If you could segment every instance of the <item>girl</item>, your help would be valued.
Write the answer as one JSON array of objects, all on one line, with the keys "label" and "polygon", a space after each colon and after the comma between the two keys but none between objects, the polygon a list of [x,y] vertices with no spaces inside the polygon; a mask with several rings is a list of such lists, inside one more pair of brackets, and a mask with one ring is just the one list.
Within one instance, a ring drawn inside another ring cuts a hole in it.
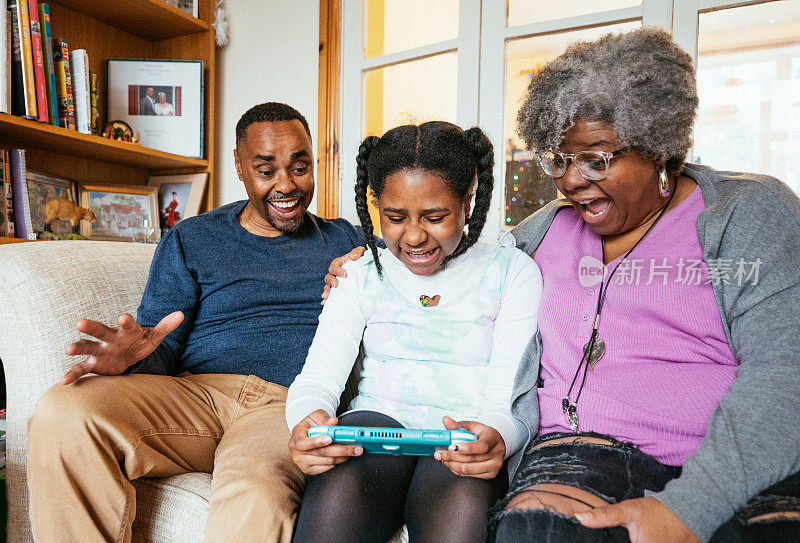
[{"label": "girl", "polygon": [[[519,360],[536,327],[536,316],[542,285],[539,270],[528,256],[514,248],[477,243],[491,202],[493,153],[489,140],[478,127],[464,131],[449,122],[431,122],[394,128],[381,137],[368,137],[359,148],[356,205],[372,256],[345,265],[347,276],[329,296],[303,370],[290,388],[285,412],[292,435],[289,445],[295,462],[309,477],[293,541],[384,542],[406,521],[411,541],[484,541],[487,509],[507,484],[499,474],[504,460],[528,438],[526,429],[510,415],[510,393]],[[308,438],[308,428],[316,424],[462,429],[476,433],[477,441],[428,457],[363,455],[359,446],[332,445],[329,436]],[[357,395],[341,419],[333,417],[363,340],[363,369]],[[377,249],[367,205],[368,187],[376,198],[386,249]],[[469,212],[474,187],[474,211]]]}]

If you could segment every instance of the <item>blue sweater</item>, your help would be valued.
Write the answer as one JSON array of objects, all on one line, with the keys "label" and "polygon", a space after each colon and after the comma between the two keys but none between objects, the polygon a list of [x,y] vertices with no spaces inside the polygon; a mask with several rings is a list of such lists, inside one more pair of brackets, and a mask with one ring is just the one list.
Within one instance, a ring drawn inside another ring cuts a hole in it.
[{"label": "blue sweater", "polygon": [[362,232],[343,219],[327,220],[308,214],[300,232],[271,238],[250,234],[238,223],[237,216],[246,204],[246,199],[182,221],[168,232],[157,247],[142,301],[137,313],[137,322],[143,327],[153,327],[166,315],[177,310],[184,311],[185,320],[155,351],[132,369],[137,373],[176,375],[182,372],[256,375],[264,380],[288,387],[302,368],[317,327],[324,277],[331,261],[364,243]]}]

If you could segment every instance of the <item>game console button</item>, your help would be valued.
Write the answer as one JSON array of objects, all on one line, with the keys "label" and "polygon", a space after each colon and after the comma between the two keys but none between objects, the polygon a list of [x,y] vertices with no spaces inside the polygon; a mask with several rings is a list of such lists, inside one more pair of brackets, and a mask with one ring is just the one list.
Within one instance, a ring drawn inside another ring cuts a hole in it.
[{"label": "game console button", "polygon": [[339,442],[348,441],[355,442],[355,433],[353,430],[345,429],[335,429],[333,439]]},{"label": "game console button", "polygon": [[400,445],[389,444],[386,444],[382,445],[382,448],[387,451],[399,451],[400,449]]}]

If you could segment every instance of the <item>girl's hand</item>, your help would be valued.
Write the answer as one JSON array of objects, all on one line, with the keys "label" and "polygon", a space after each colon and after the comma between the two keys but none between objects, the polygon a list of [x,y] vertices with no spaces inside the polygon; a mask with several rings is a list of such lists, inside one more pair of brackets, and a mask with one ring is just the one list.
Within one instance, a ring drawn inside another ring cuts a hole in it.
[{"label": "girl's hand", "polygon": [[485,479],[492,479],[496,477],[503,464],[506,448],[503,438],[494,428],[475,421],[455,421],[449,417],[444,417],[443,422],[446,429],[451,430],[461,428],[465,429],[475,434],[477,438],[475,442],[452,445],[448,451],[436,451],[434,457],[439,460],[455,474],[462,476],[468,476]]},{"label": "girl's hand", "polygon": [[366,250],[366,247],[356,247],[347,254],[332,261],[329,267],[328,274],[324,277],[325,285],[322,296],[322,305],[324,305],[329,295],[331,288],[338,286],[338,282],[337,277],[346,277],[346,272],[343,268],[343,265],[349,260],[357,260],[363,256]]},{"label": "girl's hand", "polygon": [[308,437],[308,431],[311,426],[318,425],[336,425],[339,420],[335,417],[331,417],[325,411],[320,409],[309,414],[299,423],[293,429],[288,445],[294,462],[306,475],[318,475],[330,469],[336,465],[345,462],[349,457],[362,455],[363,451],[362,447],[337,444],[332,444],[332,437],[326,436]]}]

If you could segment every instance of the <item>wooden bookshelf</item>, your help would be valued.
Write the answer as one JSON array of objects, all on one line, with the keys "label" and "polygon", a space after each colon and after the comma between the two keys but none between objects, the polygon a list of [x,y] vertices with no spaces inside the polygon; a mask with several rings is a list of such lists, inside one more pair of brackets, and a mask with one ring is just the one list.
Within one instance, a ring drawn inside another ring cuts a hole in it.
[{"label": "wooden bookshelf", "polygon": [[211,23],[201,18],[194,18],[183,11],[160,0],[54,0],[59,4],[124,31],[147,40],[162,40],[199,32],[205,32],[211,30]]},{"label": "wooden bookshelf", "polygon": [[13,142],[14,147],[46,151],[56,149],[62,154],[143,168],[152,171],[179,168],[205,168],[209,165],[206,159],[186,157],[152,149],[133,143],[121,142],[82,133],[13,116],[8,114],[0,113],[0,139],[7,143]]},{"label": "wooden bookshelf", "polygon": [[215,49],[213,23],[213,0],[199,0],[199,17],[195,18],[161,0],[49,0],[52,37],[66,39],[70,49],[86,49],[90,69],[98,74],[100,122],[101,128],[107,121],[106,58],[136,58],[202,60],[204,69],[203,158],[184,157],[125,142],[118,142],[0,113],[0,147],[26,149],[27,169],[72,179],[85,184],[107,183],[145,185],[150,176],[172,173],[210,173],[201,211],[213,208],[216,190],[214,174],[215,148]]}]

